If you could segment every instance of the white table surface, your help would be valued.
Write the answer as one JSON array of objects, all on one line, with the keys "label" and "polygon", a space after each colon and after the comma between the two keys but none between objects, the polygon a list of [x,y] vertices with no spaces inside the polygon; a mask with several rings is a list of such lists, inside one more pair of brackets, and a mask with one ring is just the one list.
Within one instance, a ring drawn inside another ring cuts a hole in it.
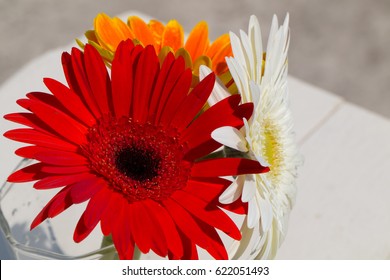
[{"label": "white table surface", "polygon": [[[295,120],[297,141],[301,152],[305,159],[304,165],[299,171],[297,200],[291,215],[288,234],[279,251],[277,259],[390,259],[390,120],[351,104],[333,94],[310,85],[293,77],[289,77],[291,107]],[[53,50],[30,62],[0,87],[0,115],[20,111],[15,101],[30,91],[47,91],[42,82],[42,77],[50,77],[64,81],[61,69],[60,55],[64,51],[69,51],[73,44],[59,49]],[[1,137],[0,142],[1,161],[0,180],[3,183],[19,160],[12,152],[21,145]],[[5,246],[4,238],[0,232],[0,259],[12,258],[9,251]],[[1,134],[15,126],[1,118],[0,129]]]}]

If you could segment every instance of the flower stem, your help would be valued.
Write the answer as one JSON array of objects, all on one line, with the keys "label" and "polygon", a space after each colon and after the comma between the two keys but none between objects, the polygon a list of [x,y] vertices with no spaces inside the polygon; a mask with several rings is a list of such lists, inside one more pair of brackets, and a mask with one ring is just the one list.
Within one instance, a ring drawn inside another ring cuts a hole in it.
[{"label": "flower stem", "polygon": [[133,260],[140,260],[141,256],[141,252],[137,246],[135,245],[133,256]]},{"label": "flower stem", "polygon": [[[118,254],[116,250],[111,251],[103,255],[101,259],[104,260],[117,260],[119,259]],[[110,235],[106,236],[104,236],[102,241],[101,248],[107,247],[108,246],[113,245],[113,243],[112,236]],[[135,244],[133,256],[133,260],[140,260],[141,256],[141,252],[137,246]]]},{"label": "flower stem", "polygon": [[[116,251],[114,247],[113,250],[106,253],[100,258],[103,260],[117,260],[119,259],[117,251]],[[104,248],[114,244],[113,243],[112,236],[110,235],[106,236],[104,236],[101,244],[101,248]]]}]

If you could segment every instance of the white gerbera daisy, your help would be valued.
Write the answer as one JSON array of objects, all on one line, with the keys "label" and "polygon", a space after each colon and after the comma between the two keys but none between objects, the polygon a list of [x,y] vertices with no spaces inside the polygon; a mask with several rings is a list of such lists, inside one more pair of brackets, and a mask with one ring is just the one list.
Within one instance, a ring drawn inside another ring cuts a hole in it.
[{"label": "white gerbera daisy", "polygon": [[[226,59],[230,71],[239,92],[242,96],[242,102],[254,102],[254,112],[250,120],[245,120],[245,128],[240,131],[232,127],[223,127],[213,132],[212,137],[224,145],[243,152],[247,152],[258,159],[263,165],[267,163],[271,171],[264,174],[239,176],[227,190],[220,197],[221,203],[229,203],[241,197],[242,202],[248,202],[248,214],[242,226],[243,237],[240,243],[235,243],[231,250],[232,257],[237,258],[248,256],[255,258],[274,258],[277,250],[286,235],[288,217],[295,200],[297,168],[301,160],[294,141],[293,125],[289,106],[287,82],[287,55],[289,44],[288,14],[283,25],[279,27],[277,17],[273,19],[266,49],[263,51],[260,26],[255,15],[250,18],[248,34],[241,30],[240,37],[233,33],[229,33],[234,57]],[[221,99],[221,89],[218,92]]]}]

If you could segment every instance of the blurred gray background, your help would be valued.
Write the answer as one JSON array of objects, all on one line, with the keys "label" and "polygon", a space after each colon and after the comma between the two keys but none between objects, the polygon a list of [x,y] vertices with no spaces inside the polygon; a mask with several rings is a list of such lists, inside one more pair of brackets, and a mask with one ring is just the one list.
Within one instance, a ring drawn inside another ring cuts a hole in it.
[{"label": "blurred gray background", "polygon": [[174,18],[180,21],[188,33],[199,20],[208,20],[211,40],[230,30],[236,32],[240,29],[247,31],[249,16],[254,13],[259,19],[262,26],[263,36],[267,35],[273,13],[277,14],[281,22],[288,11],[290,15],[291,41],[289,70],[291,75],[341,96],[349,101],[390,118],[390,0],[253,0],[160,0],[64,0],[0,0],[0,85],[28,61],[40,55],[46,51],[69,43],[92,27],[94,17],[101,11],[113,16],[131,10],[137,10],[163,21]]}]

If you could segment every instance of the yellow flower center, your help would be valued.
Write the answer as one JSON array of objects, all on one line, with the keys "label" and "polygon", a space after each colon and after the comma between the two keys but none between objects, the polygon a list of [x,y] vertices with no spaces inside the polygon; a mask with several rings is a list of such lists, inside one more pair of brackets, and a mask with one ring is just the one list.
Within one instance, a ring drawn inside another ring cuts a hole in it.
[{"label": "yellow flower center", "polygon": [[268,174],[271,178],[271,180],[275,183],[277,182],[281,173],[283,162],[282,149],[280,141],[279,132],[278,128],[273,123],[270,119],[266,119],[263,123],[263,156],[267,161],[270,165],[270,171]]}]

